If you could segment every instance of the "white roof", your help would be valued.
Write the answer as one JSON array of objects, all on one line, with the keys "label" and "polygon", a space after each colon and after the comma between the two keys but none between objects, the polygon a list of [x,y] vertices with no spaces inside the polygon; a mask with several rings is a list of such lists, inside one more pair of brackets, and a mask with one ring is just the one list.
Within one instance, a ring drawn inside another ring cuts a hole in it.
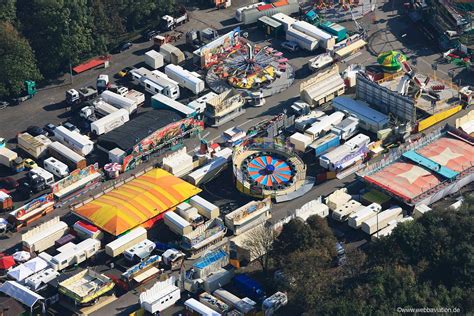
[{"label": "white roof", "polygon": [[175,279],[173,276],[167,279],[167,280],[155,283],[150,289],[146,290],[140,294],[139,301],[140,299],[140,303],[142,303],[146,302],[151,304],[159,299],[164,296],[177,289],[178,289],[175,285]]},{"label": "white roof", "polygon": [[335,109],[349,113],[353,115],[359,119],[365,122],[373,122],[378,124],[383,125],[388,123],[388,116],[372,108],[366,103],[362,101],[353,99],[348,97],[344,97],[336,97],[333,101],[333,106]]},{"label": "white roof", "polygon": [[221,314],[215,311],[203,304],[196,300],[192,298],[187,300],[184,304],[188,307],[197,312],[201,315],[206,316],[220,316]]},{"label": "white roof", "polygon": [[163,59],[163,55],[158,52],[154,50],[149,50],[151,51],[148,51],[144,54],[146,55],[153,58],[158,58],[156,57]]},{"label": "white roof", "polygon": [[328,40],[332,38],[332,35],[307,22],[303,21],[298,21],[293,24],[293,27],[300,31],[312,36],[313,36],[319,39]]},{"label": "white roof", "polygon": [[318,100],[322,97],[333,92],[338,90],[345,86],[344,81],[340,75],[336,73],[322,82],[315,83],[307,87],[303,90],[310,98],[314,100]]},{"label": "white roof", "polygon": [[159,94],[155,94],[152,98],[165,105],[182,113],[186,116],[189,116],[194,114],[195,112],[196,111],[187,106],[164,95],[157,93]]},{"label": "white roof", "polygon": [[38,300],[42,300],[45,298],[37,294],[26,287],[14,281],[7,281],[0,286],[0,291],[29,307],[34,306]]},{"label": "white roof", "polygon": [[17,281],[21,281],[25,279],[31,275],[47,268],[48,267],[48,263],[44,260],[39,257],[36,257],[14,268],[8,272],[8,276],[11,278],[15,279]]},{"label": "white roof", "polygon": [[308,136],[298,132],[297,132],[290,136],[290,140],[292,139],[300,141],[307,143],[310,143],[311,141],[311,137]]},{"label": "white roof", "polygon": [[190,225],[190,223],[184,219],[184,218],[177,214],[173,211],[169,211],[164,214],[164,216],[165,218],[179,227],[182,228],[186,227]]}]

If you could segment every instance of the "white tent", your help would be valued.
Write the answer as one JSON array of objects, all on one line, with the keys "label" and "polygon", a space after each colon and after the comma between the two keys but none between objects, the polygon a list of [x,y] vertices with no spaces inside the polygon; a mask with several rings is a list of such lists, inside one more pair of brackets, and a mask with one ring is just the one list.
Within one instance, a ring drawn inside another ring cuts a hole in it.
[{"label": "white tent", "polygon": [[18,251],[13,254],[13,257],[16,262],[24,262],[30,259],[31,257],[30,253],[29,253],[25,251]]},{"label": "white tent", "polygon": [[26,278],[34,273],[32,270],[27,267],[24,266],[24,265],[20,265],[12,269],[7,273],[8,277],[13,279],[17,281],[22,281]]},{"label": "white tent", "polygon": [[48,267],[48,263],[46,261],[39,257],[36,257],[28,261],[23,264],[25,266],[32,271],[34,272],[32,273],[36,273]]},{"label": "white tent", "polygon": [[44,297],[39,295],[22,285],[14,281],[7,281],[0,286],[0,291],[11,297],[32,309],[35,304],[40,300],[44,300]]}]

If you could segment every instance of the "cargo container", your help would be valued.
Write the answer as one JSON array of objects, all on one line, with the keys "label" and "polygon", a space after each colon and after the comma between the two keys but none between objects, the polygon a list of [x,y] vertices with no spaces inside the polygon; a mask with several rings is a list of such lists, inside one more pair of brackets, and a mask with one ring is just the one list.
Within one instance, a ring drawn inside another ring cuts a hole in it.
[{"label": "cargo container", "polygon": [[271,18],[282,24],[285,31],[286,32],[291,26],[293,24],[299,20],[293,18],[286,14],[282,13],[277,13],[273,15],[272,14]]},{"label": "cargo container", "polygon": [[156,109],[163,109],[172,110],[187,118],[196,116],[196,112],[190,108],[185,105],[166,96],[162,94],[155,94],[151,99],[151,106]]},{"label": "cargo container", "polygon": [[297,30],[292,27],[291,27],[287,30],[286,35],[286,40],[291,41],[297,43],[300,48],[310,51],[315,51],[318,47],[319,43],[317,39]]},{"label": "cargo container", "polygon": [[43,157],[47,152],[48,145],[52,142],[50,139],[43,135],[39,135],[34,137],[28,133],[20,133],[17,137],[18,147],[32,157],[36,159]]},{"label": "cargo container", "polygon": [[223,170],[227,167],[228,163],[228,159],[221,157],[217,157],[213,159],[213,160],[202,167],[186,175],[185,179],[189,182],[194,185],[199,185],[204,183],[212,179],[220,173]]},{"label": "cargo container", "polygon": [[2,165],[8,168],[17,173],[22,171],[24,170],[24,166],[23,159],[19,157],[17,153],[5,147],[1,147],[3,148],[0,148],[0,165]]},{"label": "cargo container", "polygon": [[185,61],[185,55],[180,49],[168,43],[167,44],[161,45],[160,48],[160,54],[162,54],[164,59],[166,63],[177,65]]},{"label": "cargo container", "polygon": [[158,52],[154,50],[150,50],[144,54],[144,60],[145,64],[149,66],[150,68],[155,69],[161,68],[164,64],[164,59],[163,55]]},{"label": "cargo container", "polygon": [[105,116],[112,113],[116,112],[119,109],[104,101],[104,100],[100,98],[93,101],[92,102],[92,107],[93,105],[95,111],[99,113],[100,115]]},{"label": "cargo container", "polygon": [[171,79],[177,82],[181,87],[186,88],[192,92],[196,95],[200,93],[205,90],[205,85],[204,80],[200,79],[200,75],[194,72],[191,72],[178,65],[168,64],[170,65],[165,66],[165,74]]},{"label": "cargo container", "polygon": [[265,2],[257,2],[259,3],[252,4],[238,8],[236,11],[235,16],[236,20],[240,22],[243,22],[243,12],[247,10],[253,9],[266,4]]},{"label": "cargo container", "polygon": [[330,131],[333,126],[342,122],[344,117],[344,113],[337,111],[328,116],[321,117],[318,121],[312,124],[312,126],[305,131],[305,135],[311,138],[311,141],[313,141],[321,135]]},{"label": "cargo container", "polygon": [[143,106],[143,105],[145,102],[145,94],[139,91],[132,89],[125,88],[126,90],[126,92],[122,95],[125,97],[133,101],[134,101],[137,106],[138,107]]},{"label": "cargo container", "polygon": [[238,290],[241,293],[253,300],[262,303],[265,298],[265,293],[262,286],[256,281],[245,274],[239,274],[234,277],[233,282],[234,285]]},{"label": "cargo container", "polygon": [[106,254],[112,257],[115,257],[123,253],[125,250],[129,249],[138,243],[146,239],[147,237],[147,230],[142,227],[137,227],[124,235],[120,236],[115,240],[109,243],[105,246],[105,250]]},{"label": "cargo container", "polygon": [[196,208],[200,214],[208,219],[212,219],[218,217],[220,213],[219,207],[197,195],[195,195],[189,200],[189,204]]},{"label": "cargo container", "polygon": [[84,169],[87,165],[86,159],[69,148],[60,143],[56,141],[48,146],[48,151],[49,155],[65,163],[69,167],[71,171],[77,169]]},{"label": "cargo container", "polygon": [[323,30],[336,37],[336,41],[339,42],[347,38],[347,29],[339,24],[328,21],[325,21],[318,26]]},{"label": "cargo container", "polygon": [[139,104],[139,102],[128,98],[126,97],[108,90],[106,90],[101,94],[101,98],[106,102],[116,107],[121,109],[125,109],[129,114],[131,114],[137,111],[137,108]]},{"label": "cargo container", "polygon": [[21,235],[23,249],[31,253],[36,252],[41,252],[55,245],[55,242],[68,233],[68,225],[64,222],[60,221],[59,217],[56,217],[51,220],[44,223],[32,229],[25,233]]},{"label": "cargo container", "polygon": [[119,110],[93,122],[90,125],[91,130],[96,136],[101,135],[109,132],[114,129],[119,127],[129,121],[129,112],[124,109],[119,109]]},{"label": "cargo container", "polygon": [[330,150],[340,145],[340,136],[333,133],[329,133],[329,134],[323,136],[317,139],[312,143],[308,146],[313,150],[314,150],[315,156],[318,157],[324,154]]},{"label": "cargo container", "polygon": [[295,29],[316,39],[320,42],[320,46],[328,50],[332,50],[335,44],[336,40],[332,35],[307,22],[303,21],[296,21],[291,27]]},{"label": "cargo container", "polygon": [[350,200],[339,207],[335,210],[334,210],[332,214],[332,218],[337,221],[342,222],[346,221],[350,215],[359,211],[364,208],[360,203],[354,200]]},{"label": "cargo container", "polygon": [[356,229],[360,228],[362,224],[362,222],[367,220],[377,215],[382,209],[380,205],[376,203],[373,203],[368,206],[367,206],[360,210],[350,215],[348,219],[348,225],[353,228]]},{"label": "cargo container", "polygon": [[312,140],[310,136],[302,134],[298,132],[297,132],[292,135],[291,135],[289,140],[291,144],[293,144],[295,149],[301,152],[305,152],[306,148],[311,144]]},{"label": "cargo container", "polygon": [[347,140],[353,136],[355,135],[355,134],[358,130],[359,121],[357,118],[353,117],[350,116],[340,122],[339,124],[335,125],[331,128],[331,132],[337,135],[339,135],[342,140]]},{"label": "cargo container", "polygon": [[390,221],[402,219],[403,215],[403,210],[399,207],[393,207],[380,213],[376,216],[363,221],[361,225],[362,230],[367,234],[371,235],[384,228],[387,227]]},{"label": "cargo container", "polygon": [[[74,150],[76,152],[83,156],[86,156],[92,152],[94,148],[94,144],[88,137],[77,132],[71,131],[63,126],[58,126],[55,130],[55,136],[58,141]],[[103,93],[108,92],[107,90]]]},{"label": "cargo container", "polygon": [[228,305],[233,308],[235,308],[236,304],[241,301],[241,299],[228,291],[221,288],[214,291],[212,294],[219,299]]},{"label": "cargo container", "polygon": [[366,46],[368,44],[362,39],[355,40],[357,41],[351,43],[346,46],[335,51],[334,55],[336,60],[340,61],[341,60],[349,56]]},{"label": "cargo container", "polygon": [[173,211],[169,211],[164,214],[163,220],[164,218],[164,222],[169,228],[169,229],[175,233],[180,236],[187,234],[189,234],[193,229],[190,223],[184,219],[184,218],[177,214]]},{"label": "cargo container", "polygon": [[0,191],[0,211],[3,212],[9,212],[13,210],[13,200],[11,196],[5,192],[1,190]]}]

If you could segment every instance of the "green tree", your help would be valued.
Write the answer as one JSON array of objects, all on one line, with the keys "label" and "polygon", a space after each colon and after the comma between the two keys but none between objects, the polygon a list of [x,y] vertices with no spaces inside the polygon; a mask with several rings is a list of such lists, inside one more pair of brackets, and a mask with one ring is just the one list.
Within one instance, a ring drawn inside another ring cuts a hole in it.
[{"label": "green tree", "polygon": [[0,57],[0,72],[2,75],[0,78],[0,97],[16,96],[22,93],[25,89],[24,84],[24,80],[33,80],[37,81],[42,79],[41,75],[36,65],[35,57],[29,44],[17,31],[9,22],[0,23]]},{"label": "green tree", "polygon": [[8,22],[13,24],[15,22],[16,18],[16,0],[0,0],[0,21]]}]

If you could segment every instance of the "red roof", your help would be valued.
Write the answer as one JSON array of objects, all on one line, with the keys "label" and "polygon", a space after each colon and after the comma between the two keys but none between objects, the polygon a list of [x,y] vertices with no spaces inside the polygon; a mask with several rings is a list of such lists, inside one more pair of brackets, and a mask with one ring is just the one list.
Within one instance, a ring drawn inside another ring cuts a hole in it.
[{"label": "red roof", "polygon": [[9,269],[10,268],[15,265],[15,261],[12,256],[5,256],[0,258],[0,269],[5,270]]},{"label": "red roof", "polygon": [[262,11],[267,10],[273,8],[273,5],[271,4],[266,4],[264,5],[259,6],[258,5],[257,10]]},{"label": "red roof", "polygon": [[73,71],[77,74],[81,73],[90,69],[94,68],[103,64],[108,60],[111,59],[108,57],[99,57],[88,61],[73,68]]},{"label": "red roof", "polygon": [[82,221],[78,221],[76,224],[80,226],[86,230],[87,230],[91,232],[97,232],[99,229],[95,226],[91,224],[86,223]]},{"label": "red roof", "polygon": [[275,7],[279,7],[288,5],[288,1],[286,0],[279,0],[281,1],[274,2],[273,5]]}]

